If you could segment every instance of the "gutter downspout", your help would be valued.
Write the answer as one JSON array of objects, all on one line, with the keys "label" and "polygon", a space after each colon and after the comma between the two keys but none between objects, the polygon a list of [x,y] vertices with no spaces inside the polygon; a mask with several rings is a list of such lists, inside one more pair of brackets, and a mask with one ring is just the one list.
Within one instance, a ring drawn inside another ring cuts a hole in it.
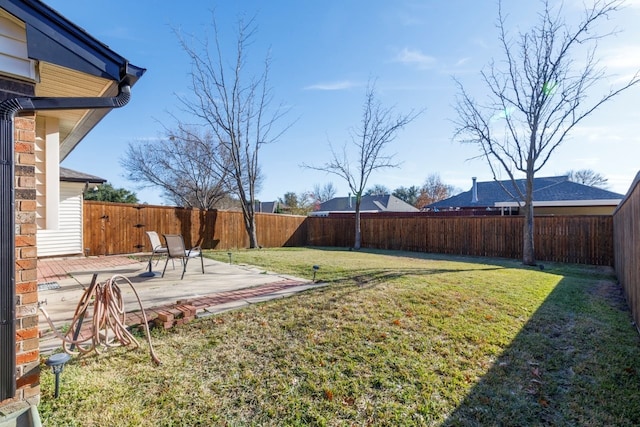
[{"label": "gutter downspout", "polygon": [[26,111],[85,109],[118,108],[127,104],[130,98],[130,84],[126,81],[120,84],[118,96],[112,97],[89,97],[85,98],[73,97],[28,97],[8,99],[0,103],[0,401],[15,397],[16,388],[15,307],[16,307],[15,284],[15,159],[14,119],[17,112]]}]

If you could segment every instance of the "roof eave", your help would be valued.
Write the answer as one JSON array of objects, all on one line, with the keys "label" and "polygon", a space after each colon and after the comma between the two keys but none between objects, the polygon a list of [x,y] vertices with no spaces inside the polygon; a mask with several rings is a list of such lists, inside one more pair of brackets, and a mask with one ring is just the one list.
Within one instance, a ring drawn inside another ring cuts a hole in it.
[{"label": "roof eave", "polygon": [[[26,29],[28,58],[35,61],[52,64],[92,76],[99,77],[112,82],[108,88],[92,96],[113,96],[121,85],[134,86],[147,69],[130,64],[127,59],[116,53],[107,46],[90,35],[83,29],[68,20],[56,11],[38,0],[2,0],[0,7],[24,23]],[[112,109],[107,108],[85,112],[77,116],[81,118],[72,125],[72,131],[60,142],[60,159],[64,160],[68,155],[86,136]],[[40,73],[40,84],[47,81],[47,73]],[[43,117],[52,113],[42,112]],[[55,93],[45,96],[60,96]]]},{"label": "roof eave", "polygon": [[85,30],[66,19],[56,11],[38,0],[4,0],[2,7],[25,23],[27,32],[28,54],[31,59],[48,62],[83,72],[88,74],[105,78],[133,86],[146,70],[131,64],[124,58],[90,35]]},{"label": "roof eave", "polygon": [[[594,199],[592,200],[570,200],[548,201],[533,201],[533,207],[552,207],[575,206],[617,206],[623,199]],[[520,207],[524,205],[524,202],[497,202],[493,205],[496,207]]]}]

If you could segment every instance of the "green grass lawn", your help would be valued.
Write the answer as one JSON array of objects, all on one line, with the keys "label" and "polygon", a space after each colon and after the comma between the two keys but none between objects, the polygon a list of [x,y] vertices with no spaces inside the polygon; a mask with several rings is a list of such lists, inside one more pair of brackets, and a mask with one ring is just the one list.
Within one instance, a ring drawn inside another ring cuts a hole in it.
[{"label": "green grass lawn", "polygon": [[[63,373],[60,399],[53,399],[53,375],[43,366],[40,411],[44,426],[171,425],[455,425],[544,425],[631,426],[640,424],[640,341],[618,285],[610,269],[545,264],[545,270],[523,267],[516,261],[438,256],[403,252],[292,248],[233,252],[233,262],[260,266],[266,270],[312,278],[312,265],[320,265],[317,278],[327,283],[325,288],[203,319],[169,331],[154,331],[153,343],[163,364],[155,368],[145,350],[116,349],[102,355],[71,360]],[[228,263],[227,251],[209,253],[212,257]]]}]

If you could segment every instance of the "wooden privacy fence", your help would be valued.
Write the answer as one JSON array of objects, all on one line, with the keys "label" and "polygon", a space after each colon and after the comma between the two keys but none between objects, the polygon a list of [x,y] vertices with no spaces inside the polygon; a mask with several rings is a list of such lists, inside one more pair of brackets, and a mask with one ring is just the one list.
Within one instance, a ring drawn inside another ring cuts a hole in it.
[{"label": "wooden privacy fence", "polygon": [[[84,244],[85,252],[90,255],[108,255],[147,252],[151,250],[145,231],[155,231],[161,234],[183,234],[187,246],[201,245],[204,249],[224,249],[248,247],[248,239],[245,230],[242,214],[237,212],[126,204],[84,201]],[[299,216],[288,216],[272,214],[257,214],[256,219],[259,243],[264,247],[306,246],[306,235],[304,221],[307,217]]]},{"label": "wooden privacy fence", "polygon": [[[248,247],[248,243],[241,212],[189,209],[169,207],[91,202],[84,202],[84,243],[89,255],[108,255],[151,251],[144,231],[153,230],[161,234],[178,233],[183,235],[187,245],[201,244],[205,249],[231,249]],[[522,258],[523,217],[393,217],[365,215],[362,221],[362,247],[464,255],[515,258]],[[611,216],[550,216],[535,218],[536,259],[543,261],[605,265],[613,265],[613,224]],[[266,247],[301,246],[327,246],[348,247],[353,245],[354,218],[310,217],[270,214],[256,214],[259,245]]]},{"label": "wooden privacy fence", "polygon": [[640,173],[638,173],[624,200],[620,204],[613,215],[614,233],[615,269],[619,280],[625,292],[636,326],[640,325]]},{"label": "wooden privacy fence", "polygon": [[[362,247],[373,248],[462,255],[515,258],[522,258],[522,242],[524,218],[515,216],[465,217],[389,217],[370,215],[362,218],[361,229]],[[536,260],[599,265],[613,265],[613,232],[611,216],[595,216],[558,216],[536,217],[534,225]],[[352,246],[354,238],[354,218],[307,218],[308,246]]]}]

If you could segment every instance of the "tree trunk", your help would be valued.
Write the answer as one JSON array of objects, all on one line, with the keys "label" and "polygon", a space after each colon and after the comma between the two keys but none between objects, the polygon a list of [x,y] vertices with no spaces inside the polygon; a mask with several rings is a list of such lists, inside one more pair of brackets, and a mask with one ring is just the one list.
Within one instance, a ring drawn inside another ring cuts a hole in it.
[{"label": "tree trunk", "polygon": [[535,256],[534,237],[534,221],[533,198],[533,173],[531,173],[531,177],[527,176],[526,183],[526,191],[524,207],[524,219],[525,217],[523,233],[523,265],[536,266]]},{"label": "tree trunk", "polygon": [[255,217],[252,217],[247,228],[247,232],[249,239],[249,247],[250,249],[259,248],[256,229],[255,221]]},{"label": "tree trunk", "polygon": [[256,230],[255,217],[255,213],[251,208],[251,206],[243,206],[243,216],[245,228],[249,239],[249,249],[259,248]]},{"label": "tree trunk", "polygon": [[360,197],[356,196],[355,215],[355,234],[354,249],[358,251],[361,247],[361,228],[360,205]]}]

